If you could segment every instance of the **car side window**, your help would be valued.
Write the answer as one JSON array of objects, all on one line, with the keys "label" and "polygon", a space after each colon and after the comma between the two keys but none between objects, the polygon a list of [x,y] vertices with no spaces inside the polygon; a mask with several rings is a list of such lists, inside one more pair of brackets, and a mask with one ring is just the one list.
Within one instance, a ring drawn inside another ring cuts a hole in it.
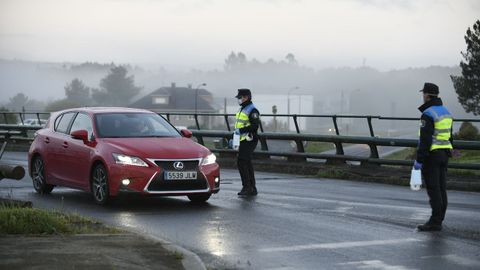
[{"label": "car side window", "polygon": [[92,138],[93,133],[93,129],[92,122],[89,116],[83,113],[78,113],[74,121],[70,130],[70,132],[72,132],[78,130],[86,130],[88,133],[88,138]]},{"label": "car side window", "polygon": [[69,112],[71,113],[66,113],[59,117],[55,123],[56,129],[55,127],[55,131],[63,133],[67,133],[69,125],[72,119],[75,114],[74,112]]}]

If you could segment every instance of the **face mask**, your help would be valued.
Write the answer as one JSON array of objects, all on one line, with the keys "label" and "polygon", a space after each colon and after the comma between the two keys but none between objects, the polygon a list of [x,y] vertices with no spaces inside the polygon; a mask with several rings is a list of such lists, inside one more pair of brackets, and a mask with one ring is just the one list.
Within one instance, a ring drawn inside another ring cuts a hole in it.
[{"label": "face mask", "polygon": [[243,99],[241,98],[237,100],[239,105],[241,105],[243,103]]}]

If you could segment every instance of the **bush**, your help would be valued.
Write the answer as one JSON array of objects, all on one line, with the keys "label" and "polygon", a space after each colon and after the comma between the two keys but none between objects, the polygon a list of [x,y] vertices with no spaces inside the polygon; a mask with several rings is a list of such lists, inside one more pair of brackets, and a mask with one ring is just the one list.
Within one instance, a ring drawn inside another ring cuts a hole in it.
[{"label": "bush", "polygon": [[454,134],[454,139],[463,140],[478,140],[480,139],[478,127],[477,129],[472,123],[468,122],[463,122],[459,130],[459,132]]}]

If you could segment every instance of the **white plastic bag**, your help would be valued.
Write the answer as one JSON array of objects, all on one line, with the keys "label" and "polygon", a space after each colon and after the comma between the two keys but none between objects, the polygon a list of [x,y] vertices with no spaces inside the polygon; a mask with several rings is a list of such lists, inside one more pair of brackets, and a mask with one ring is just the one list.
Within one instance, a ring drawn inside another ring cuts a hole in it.
[{"label": "white plastic bag", "polygon": [[416,170],[412,168],[410,180],[410,186],[411,190],[417,191],[421,189],[422,181],[422,179],[421,170]]},{"label": "white plastic bag", "polygon": [[239,149],[240,141],[240,134],[234,134],[233,137],[232,147],[234,150],[238,150]]}]

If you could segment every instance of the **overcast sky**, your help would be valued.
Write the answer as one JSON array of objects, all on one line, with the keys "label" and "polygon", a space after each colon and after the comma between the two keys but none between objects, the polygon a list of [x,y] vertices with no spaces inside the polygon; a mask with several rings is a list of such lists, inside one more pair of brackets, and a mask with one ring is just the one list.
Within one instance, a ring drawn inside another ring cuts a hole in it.
[{"label": "overcast sky", "polygon": [[357,67],[363,64],[382,70],[439,65],[456,66],[461,59],[460,51],[465,50],[464,32],[480,17],[480,1],[475,0],[265,0],[24,0],[0,0],[0,58],[60,62],[80,62],[91,61],[142,64],[148,63],[169,68],[221,68],[224,60],[231,51],[242,51],[249,57],[265,62],[268,58],[283,59],[287,53],[293,53],[301,64],[317,68],[349,66]]}]

